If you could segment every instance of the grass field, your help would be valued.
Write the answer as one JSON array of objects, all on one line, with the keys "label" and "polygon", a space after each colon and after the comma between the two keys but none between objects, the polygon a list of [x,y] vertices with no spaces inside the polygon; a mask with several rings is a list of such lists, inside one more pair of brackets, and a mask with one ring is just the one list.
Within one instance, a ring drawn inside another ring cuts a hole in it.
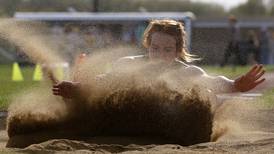
[{"label": "grass field", "polygon": [[[38,86],[40,82],[34,81],[32,81],[32,77],[34,69],[33,67],[21,67],[21,70],[24,77],[24,81],[20,82],[17,82],[11,81],[12,69],[12,65],[0,65],[0,110],[4,110],[7,109],[12,97],[21,91],[29,88],[34,86]],[[203,66],[202,68],[206,70],[209,74],[218,75],[222,75],[226,76],[230,78],[234,78],[248,71],[250,67],[251,66],[247,66],[241,67],[239,66],[234,68],[230,67],[225,67],[221,68],[217,66]],[[274,104],[274,97],[273,99],[274,93],[274,88],[273,90],[266,92],[260,101],[262,101],[266,103],[267,104]],[[267,72],[274,72],[274,65],[270,66],[265,66]]]},{"label": "grass field", "polygon": [[22,67],[21,69],[24,79],[25,80],[21,82],[17,82],[11,81],[12,71],[12,65],[0,65],[0,107],[0,111],[1,109],[5,109],[7,108],[10,101],[13,96],[22,90],[24,90],[33,86],[35,86],[39,84],[39,82],[33,81],[32,82],[32,77],[34,69],[35,68],[29,67]]}]

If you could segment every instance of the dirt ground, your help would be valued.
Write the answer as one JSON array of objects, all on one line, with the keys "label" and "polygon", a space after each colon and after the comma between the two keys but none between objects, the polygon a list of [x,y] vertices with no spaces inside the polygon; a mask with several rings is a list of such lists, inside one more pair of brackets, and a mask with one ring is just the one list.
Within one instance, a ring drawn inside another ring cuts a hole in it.
[{"label": "dirt ground", "polygon": [[[241,111],[235,111],[234,115],[239,116],[238,120],[239,124],[248,122],[241,130],[235,131],[223,136],[216,141],[189,146],[182,146],[174,144],[165,144],[157,142],[157,139],[140,138],[111,137],[94,137],[84,141],[80,141],[64,139],[56,139],[47,141],[39,144],[35,144],[23,149],[14,149],[4,148],[8,140],[7,132],[5,130],[5,118],[0,118],[0,152],[23,153],[30,152],[39,153],[37,152],[46,153],[54,153],[58,151],[58,153],[214,153],[274,153],[274,109],[258,109],[253,112],[241,113]],[[270,74],[266,74],[267,81],[252,91],[252,92],[257,93],[261,92],[266,89],[273,88],[274,86],[274,75]],[[239,94],[237,94],[233,96],[241,99]],[[234,99],[232,94],[230,98],[230,99]],[[226,97],[227,100],[230,97]]]},{"label": "dirt ground", "polygon": [[[65,153],[120,153],[118,152],[127,153],[213,153],[222,153],[226,152],[231,153],[274,153],[274,110],[270,109],[266,109],[258,112],[256,115],[254,113],[254,118],[249,115],[248,119],[250,119],[252,124],[256,123],[260,130],[254,131],[244,132],[240,132],[224,136],[216,142],[203,143],[201,144],[185,147],[179,145],[171,144],[163,144],[155,142],[151,139],[141,138],[133,138],[111,137],[98,137],[90,138],[89,141],[80,141],[64,139],[59,139],[51,140],[39,144],[35,144],[28,147],[24,149],[9,149],[5,148],[5,144],[7,143],[8,139],[4,124],[4,119],[1,119],[0,126],[0,152],[25,153],[33,152],[52,153],[56,152]],[[242,117],[243,121],[246,117]]]}]

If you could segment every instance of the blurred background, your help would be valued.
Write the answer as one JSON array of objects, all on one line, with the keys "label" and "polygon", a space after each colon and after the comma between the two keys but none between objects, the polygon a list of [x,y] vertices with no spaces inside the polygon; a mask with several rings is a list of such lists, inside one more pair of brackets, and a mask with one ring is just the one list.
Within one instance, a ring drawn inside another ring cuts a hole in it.
[{"label": "blurred background", "polygon": [[[267,70],[273,71],[274,57],[274,0],[231,0],[227,1],[221,0],[76,0],[0,0],[0,18],[13,18],[17,20],[42,22],[46,25],[46,29],[41,29],[41,34],[50,38],[51,46],[55,47],[57,51],[62,52],[66,57],[69,63],[73,63],[74,58],[82,53],[91,53],[103,47],[114,47],[118,45],[122,45],[142,48],[141,42],[143,32],[149,20],[157,18],[171,18],[182,21],[185,25],[185,30],[187,31],[188,47],[189,51],[193,54],[199,55],[203,60],[196,62],[210,72],[225,75],[229,77],[234,77],[248,70],[249,66],[256,63],[266,64]],[[9,93],[14,93],[24,87],[31,86],[35,84],[32,77],[34,69],[33,64],[28,59],[13,43],[0,37],[0,80],[3,87],[0,91],[0,109],[7,106],[8,102],[11,97]],[[22,70],[25,82],[19,83],[6,82],[11,80],[13,70],[12,65],[15,62],[19,63]]]},{"label": "blurred background", "polygon": [[[188,43],[190,52],[198,55],[204,59],[198,63],[210,65],[220,65],[235,64],[244,65],[252,63],[274,64],[274,35],[273,31],[274,25],[274,0],[232,0],[228,1],[216,0],[76,0],[0,0],[0,16],[24,20],[41,21],[47,23],[51,30],[44,33],[57,40],[56,47],[67,53],[65,54],[72,57],[81,52],[92,52],[93,49],[109,46],[119,43],[130,45],[141,46],[142,34],[148,20],[159,17],[166,17],[174,18],[183,22],[188,22],[185,18],[190,18],[191,22],[185,24],[188,35]],[[0,63],[7,63],[13,61],[17,48],[13,46],[8,42],[0,39]],[[233,52],[229,50],[229,44],[234,41],[238,43]],[[146,16],[142,14],[152,12],[161,13]],[[25,56],[19,54],[19,61],[23,61],[21,57]],[[127,12],[135,12],[130,14]]]}]

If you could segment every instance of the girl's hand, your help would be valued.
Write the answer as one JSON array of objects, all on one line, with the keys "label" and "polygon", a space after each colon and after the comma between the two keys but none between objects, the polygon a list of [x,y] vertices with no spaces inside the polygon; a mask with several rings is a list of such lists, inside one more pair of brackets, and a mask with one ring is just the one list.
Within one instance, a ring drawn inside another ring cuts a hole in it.
[{"label": "girl's hand", "polygon": [[265,78],[261,78],[265,72],[263,68],[263,65],[254,65],[249,72],[248,72],[244,75],[238,78],[234,81],[234,87],[235,91],[245,92],[250,90],[254,88],[258,85],[265,81]]},{"label": "girl's hand", "polygon": [[78,82],[66,81],[62,81],[58,83],[53,85],[53,86],[52,90],[54,95],[58,95],[63,97],[64,98],[73,98],[77,97],[78,94],[79,96],[79,91],[80,83]]}]

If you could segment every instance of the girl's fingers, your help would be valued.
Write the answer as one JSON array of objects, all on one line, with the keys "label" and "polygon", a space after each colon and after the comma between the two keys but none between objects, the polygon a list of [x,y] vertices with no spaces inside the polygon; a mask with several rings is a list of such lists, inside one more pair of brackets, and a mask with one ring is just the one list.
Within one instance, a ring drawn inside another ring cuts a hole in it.
[{"label": "girl's fingers", "polygon": [[257,68],[258,66],[259,65],[254,65],[249,72],[246,73],[247,76],[252,75],[253,75],[253,74]]},{"label": "girl's fingers", "polygon": [[54,91],[53,89],[52,93],[60,93],[60,91]]},{"label": "girl's fingers", "polygon": [[262,77],[264,75],[265,71],[264,70],[260,72],[258,72],[258,73],[255,77],[254,79],[255,81]]},{"label": "girl's fingers", "polygon": [[260,66],[259,64],[257,68],[254,72],[255,75],[262,71],[263,67],[264,66],[260,64]]},{"label": "girl's fingers", "polygon": [[53,84],[53,88],[59,88],[59,84],[55,84],[54,86]]},{"label": "girl's fingers", "polygon": [[265,78],[262,79],[254,82],[255,86],[256,86],[260,84],[265,81]]},{"label": "girl's fingers", "polygon": [[58,92],[53,92],[53,95],[60,95],[60,93]]},{"label": "girl's fingers", "polygon": [[248,86],[248,90],[255,88],[255,87],[265,81],[265,78],[262,79],[257,81],[256,81],[252,83]]}]

